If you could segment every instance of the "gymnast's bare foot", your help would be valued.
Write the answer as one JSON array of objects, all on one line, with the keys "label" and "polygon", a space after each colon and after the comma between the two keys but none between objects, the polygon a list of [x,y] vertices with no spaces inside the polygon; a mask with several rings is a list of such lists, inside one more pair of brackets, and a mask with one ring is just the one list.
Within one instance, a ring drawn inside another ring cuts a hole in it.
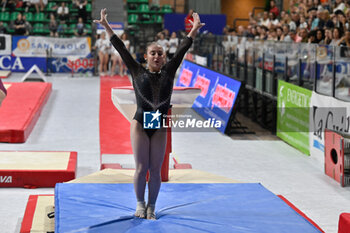
[{"label": "gymnast's bare foot", "polygon": [[147,219],[150,220],[156,220],[155,207],[154,203],[152,206],[152,204],[148,204],[147,209]]},{"label": "gymnast's bare foot", "polygon": [[134,215],[139,218],[146,218],[146,208],[144,200],[143,202],[137,202],[137,206],[136,211]]}]

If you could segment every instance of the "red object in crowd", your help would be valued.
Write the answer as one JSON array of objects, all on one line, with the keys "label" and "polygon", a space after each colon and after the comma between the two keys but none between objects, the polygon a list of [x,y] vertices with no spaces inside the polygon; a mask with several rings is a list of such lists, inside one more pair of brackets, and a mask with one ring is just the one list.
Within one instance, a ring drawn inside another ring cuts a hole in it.
[{"label": "red object in crowd", "polygon": [[186,33],[189,33],[191,31],[193,24],[193,19],[192,15],[187,15],[184,21],[185,21],[185,29]]},{"label": "red object in crowd", "polygon": [[270,9],[270,13],[273,13],[275,16],[276,17],[280,16],[279,15],[279,10],[275,5],[274,7]]}]

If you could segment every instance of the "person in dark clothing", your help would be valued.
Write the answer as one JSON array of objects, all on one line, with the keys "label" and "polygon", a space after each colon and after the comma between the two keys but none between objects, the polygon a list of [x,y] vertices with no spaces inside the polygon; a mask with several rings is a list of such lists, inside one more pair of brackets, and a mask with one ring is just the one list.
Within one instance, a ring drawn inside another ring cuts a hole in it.
[{"label": "person in dark clothing", "polygon": [[25,20],[23,18],[21,13],[20,12],[17,16],[17,19],[14,21],[15,35],[25,35],[27,31],[26,32],[26,27]]},{"label": "person in dark clothing", "polygon": [[[144,119],[143,118],[144,113],[148,111],[153,111],[153,118],[158,118],[164,114],[168,113],[175,74],[185,54],[192,44],[195,37],[198,31],[204,24],[200,22],[199,14],[193,13],[193,27],[186,37],[179,46],[172,59],[166,63],[166,53],[160,45],[155,42],[148,45],[144,56],[147,62],[147,68],[145,68],[135,60],[126,48],[121,39],[115,35],[106,18],[106,8],[101,11],[101,20],[94,20],[95,23],[100,23],[106,30],[112,44],[119,53],[130,72],[132,77],[132,81],[136,96],[137,108],[134,118],[131,123],[131,140],[136,166],[134,178],[134,185],[137,201],[137,206],[135,216],[155,220],[155,206],[161,183],[161,178],[160,173],[166,146],[166,129],[162,127],[155,129],[144,129],[143,126]],[[147,207],[144,200],[144,196],[146,184],[146,176],[148,170],[150,174],[148,186],[149,191]]]}]

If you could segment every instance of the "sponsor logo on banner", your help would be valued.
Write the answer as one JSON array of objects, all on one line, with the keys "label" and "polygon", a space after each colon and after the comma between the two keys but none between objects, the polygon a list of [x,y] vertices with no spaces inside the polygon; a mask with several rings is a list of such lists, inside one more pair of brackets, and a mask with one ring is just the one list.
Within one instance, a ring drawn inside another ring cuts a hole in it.
[{"label": "sponsor logo on banner", "polygon": [[350,125],[350,107],[348,102],[341,101],[337,99],[331,97],[318,94],[313,92],[311,99],[310,120],[310,153],[321,159],[324,155],[324,131],[326,128],[332,130],[348,134]]},{"label": "sponsor logo on banner", "polygon": [[0,56],[0,69],[3,70],[10,70],[16,72],[25,72],[29,70],[34,64],[38,66],[41,70],[45,72],[46,70],[46,59],[44,58],[37,58],[17,57],[13,57],[9,55],[5,56]]},{"label": "sponsor logo on banner", "polygon": [[234,92],[226,87],[226,83],[225,86],[219,85],[217,85],[217,86],[214,93],[212,101],[212,108],[215,106],[220,108],[224,110],[227,114],[230,110],[230,108],[233,104],[233,103],[235,96],[235,92]]},{"label": "sponsor logo on banner", "polygon": [[[210,83],[210,80],[204,77],[205,76],[198,75],[194,85],[194,87],[202,89],[201,90],[200,96],[204,98],[205,98],[206,94],[207,95]],[[187,86],[189,86],[190,82],[189,83]],[[190,79],[189,81],[191,81]],[[192,77],[192,74],[191,75]]]},{"label": "sponsor logo on banner", "polygon": [[72,72],[78,73],[93,72],[94,70],[94,59],[92,58],[79,58],[75,59],[67,58],[53,58],[49,60],[49,68],[51,72]]},{"label": "sponsor logo on banner", "polygon": [[[123,33],[124,29],[124,23],[122,22],[109,22],[110,25],[114,33],[120,36]],[[104,31],[105,31],[104,27],[99,24],[97,24],[97,33],[99,34]]]},{"label": "sponsor logo on banner", "polygon": [[310,102],[312,91],[308,90],[292,84],[280,80],[278,81],[277,116],[277,136],[304,153],[309,155],[309,118]]},{"label": "sponsor logo on banner", "polygon": [[92,58],[80,58],[82,59],[69,60],[68,58],[67,67],[74,71],[77,71],[82,69],[85,70],[90,70],[94,68],[94,59]]},{"label": "sponsor logo on banner", "polygon": [[184,68],[183,69],[181,73],[179,78],[181,85],[186,86],[184,87],[189,87],[192,79],[193,72],[191,70]]},{"label": "sponsor logo on banner", "polygon": [[0,37],[0,55],[11,55],[11,51],[12,47],[11,42],[11,35],[9,35],[1,34]]},{"label": "sponsor logo on banner", "polygon": [[73,56],[86,57],[90,54],[91,50],[91,42],[89,37],[73,38],[53,38],[49,37],[27,36],[15,36],[12,38],[13,52],[13,56],[26,57],[46,57],[47,51],[48,49],[52,49],[52,57],[62,57]]},{"label": "sponsor logo on banner", "polygon": [[12,176],[0,176],[0,183],[12,183]]},{"label": "sponsor logo on banner", "polygon": [[[207,120],[210,119],[216,119],[212,121],[214,126],[218,126],[218,130],[224,133],[228,122],[241,85],[241,82],[227,76],[219,73],[186,60],[184,60],[180,70],[179,78],[177,80],[176,86],[183,87],[199,87],[201,90],[201,94],[196,99],[192,107],[194,110]],[[218,121],[221,122],[219,127]]]}]

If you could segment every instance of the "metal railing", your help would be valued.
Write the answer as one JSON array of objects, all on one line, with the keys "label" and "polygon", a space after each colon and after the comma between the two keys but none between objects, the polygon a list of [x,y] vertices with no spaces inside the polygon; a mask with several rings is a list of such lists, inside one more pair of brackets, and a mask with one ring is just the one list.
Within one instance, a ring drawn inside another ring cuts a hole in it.
[{"label": "metal railing", "polygon": [[279,79],[283,80],[328,96],[334,97],[344,101],[350,101],[350,48],[343,46],[337,46],[313,44],[256,40],[244,37],[220,36],[206,34],[200,36],[195,42],[194,53],[207,58],[209,68],[213,69],[231,76],[245,83],[247,87],[268,95],[272,98],[276,98],[277,83]]}]

